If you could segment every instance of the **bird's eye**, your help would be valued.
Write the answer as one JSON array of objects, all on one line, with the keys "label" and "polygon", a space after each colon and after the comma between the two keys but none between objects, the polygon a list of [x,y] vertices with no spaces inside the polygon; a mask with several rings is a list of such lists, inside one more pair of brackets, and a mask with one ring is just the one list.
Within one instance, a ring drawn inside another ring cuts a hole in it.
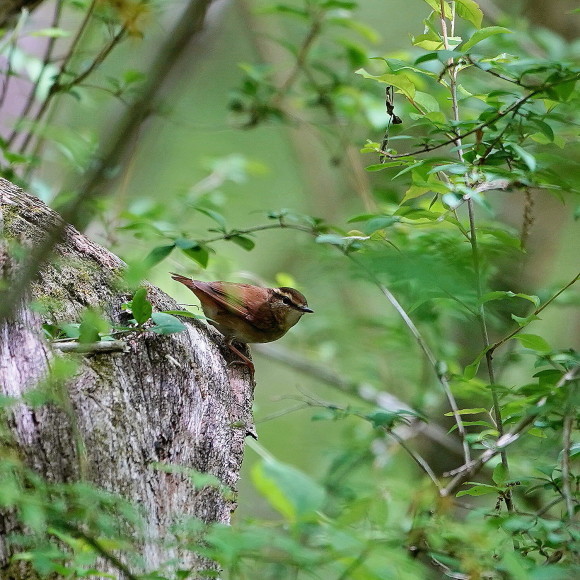
[{"label": "bird's eye", "polygon": [[288,297],[284,297],[282,300],[284,304],[289,305],[287,306],[291,306],[293,305],[292,301]]}]

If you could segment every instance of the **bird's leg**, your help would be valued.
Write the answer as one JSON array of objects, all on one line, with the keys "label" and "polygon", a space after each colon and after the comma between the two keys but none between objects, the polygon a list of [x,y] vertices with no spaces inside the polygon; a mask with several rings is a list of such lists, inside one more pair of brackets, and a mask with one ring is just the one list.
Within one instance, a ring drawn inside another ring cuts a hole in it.
[{"label": "bird's leg", "polygon": [[248,367],[250,374],[251,381],[254,382],[254,374],[255,368],[253,362],[238,349],[232,344],[233,339],[227,339],[226,344],[230,350],[236,354],[241,360],[237,361],[233,361],[229,364],[242,364]]}]

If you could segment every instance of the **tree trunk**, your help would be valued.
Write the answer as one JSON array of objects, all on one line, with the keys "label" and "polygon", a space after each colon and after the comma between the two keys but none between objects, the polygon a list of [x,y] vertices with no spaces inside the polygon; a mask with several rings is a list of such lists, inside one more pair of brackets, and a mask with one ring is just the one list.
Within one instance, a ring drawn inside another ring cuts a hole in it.
[{"label": "tree trunk", "polygon": [[[121,305],[132,298],[122,286],[123,261],[68,226],[63,240],[31,289],[29,300],[24,300],[15,318],[0,327],[0,394],[19,400],[5,412],[13,448],[22,461],[50,482],[86,481],[141,506],[147,518],[142,555],[148,571],[177,556],[179,568],[216,569],[216,565],[190,553],[181,553],[163,544],[176,517],[193,517],[207,523],[228,523],[235,504],[231,496],[210,485],[195,488],[184,470],[159,470],[155,462],[214,475],[223,485],[234,490],[239,477],[245,436],[253,431],[251,408],[253,391],[245,367],[227,365],[223,357],[230,357],[217,332],[196,321],[185,323],[188,331],[167,335],[138,331],[120,339],[126,344],[124,352],[61,353],[43,337],[42,323],[78,322],[86,307],[99,309],[114,325],[128,321]],[[60,218],[42,202],[0,178],[0,244],[0,267],[5,281],[19,268],[16,257],[25,249],[42,243],[47,230]],[[74,375],[61,386],[59,404],[50,403],[34,407],[21,399],[45,380],[56,363],[68,359],[77,365]],[[27,578],[20,563],[6,564],[12,551],[5,537],[12,532],[24,533],[13,513],[4,513],[0,520],[0,578]],[[179,309],[174,300],[153,286],[145,285],[154,312]],[[103,562],[99,569],[120,572],[110,562]]]}]

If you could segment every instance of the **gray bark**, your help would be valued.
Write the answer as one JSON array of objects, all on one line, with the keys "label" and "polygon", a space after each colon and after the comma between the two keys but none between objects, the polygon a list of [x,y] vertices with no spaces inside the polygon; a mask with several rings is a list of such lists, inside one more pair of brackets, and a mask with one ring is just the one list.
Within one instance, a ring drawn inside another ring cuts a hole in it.
[{"label": "gray bark", "polygon": [[[189,468],[216,476],[222,484],[234,490],[238,480],[246,434],[253,432],[251,411],[252,389],[245,366],[227,366],[224,356],[232,360],[218,333],[199,322],[185,322],[188,331],[164,336],[149,332],[125,336],[126,352],[64,353],[52,347],[42,335],[42,322],[77,322],[86,306],[100,309],[108,319],[118,324],[122,319],[121,305],[132,297],[121,283],[122,261],[69,226],[50,264],[45,265],[28,298],[43,306],[42,315],[30,307],[30,300],[24,300],[16,318],[0,327],[0,394],[19,398],[45,378],[57,357],[69,357],[79,365],[75,374],[65,385],[63,403],[33,407],[21,402],[8,409],[7,420],[19,458],[52,483],[85,480],[142,506],[146,514],[148,542],[142,552],[148,570],[177,555],[180,568],[215,568],[215,564],[199,559],[191,553],[178,553],[162,545],[176,516],[191,516],[206,522],[229,523],[235,502],[210,486],[195,490],[187,476],[155,470],[151,464],[157,462]],[[46,231],[60,218],[43,203],[0,178],[0,267],[4,281],[19,269],[15,250],[41,244]],[[6,566],[10,551],[5,535],[18,530],[18,522],[9,514],[0,515],[0,578],[26,578]],[[146,285],[154,311],[180,309],[173,299],[151,285]],[[113,570],[104,563],[100,569]]]}]

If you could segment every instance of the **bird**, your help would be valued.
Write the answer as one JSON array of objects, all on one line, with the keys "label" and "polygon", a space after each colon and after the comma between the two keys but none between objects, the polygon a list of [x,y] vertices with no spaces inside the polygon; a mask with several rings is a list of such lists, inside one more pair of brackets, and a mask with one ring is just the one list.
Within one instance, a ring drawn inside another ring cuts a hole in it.
[{"label": "bird", "polygon": [[232,344],[235,341],[241,343],[265,343],[277,340],[286,334],[288,330],[296,324],[305,313],[313,313],[302,293],[291,287],[269,288],[253,285],[220,281],[204,282],[171,272],[172,278],[189,288],[201,302],[201,307],[210,324],[216,328],[226,339],[226,346],[240,358],[240,362],[248,367],[253,381],[254,373],[254,366],[251,360]]}]

